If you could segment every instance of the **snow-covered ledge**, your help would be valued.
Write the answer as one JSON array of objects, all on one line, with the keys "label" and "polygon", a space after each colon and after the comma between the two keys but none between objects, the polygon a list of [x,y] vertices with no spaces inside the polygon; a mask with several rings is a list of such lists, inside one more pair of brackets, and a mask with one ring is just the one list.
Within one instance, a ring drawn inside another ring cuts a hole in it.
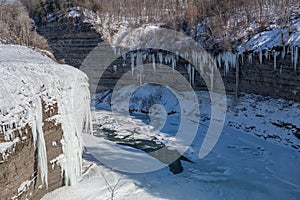
[{"label": "snow-covered ledge", "polygon": [[43,127],[44,123],[43,114],[45,108],[54,113],[52,109],[55,107],[58,109],[56,114],[51,116],[55,123],[61,125],[63,135],[60,142],[62,147],[62,153],[57,161],[61,168],[65,185],[71,185],[76,184],[77,178],[81,175],[82,157],[82,143],[81,138],[83,131],[91,132],[90,95],[88,87],[88,78],[84,73],[70,66],[58,64],[46,56],[36,51],[26,47],[0,44],[0,157],[0,169],[2,164],[10,157],[10,153],[15,150],[16,144],[26,139],[25,131],[31,130],[34,148],[37,153],[38,162],[41,179],[45,187],[48,188],[48,168],[51,163],[47,161],[47,149],[45,143]]}]

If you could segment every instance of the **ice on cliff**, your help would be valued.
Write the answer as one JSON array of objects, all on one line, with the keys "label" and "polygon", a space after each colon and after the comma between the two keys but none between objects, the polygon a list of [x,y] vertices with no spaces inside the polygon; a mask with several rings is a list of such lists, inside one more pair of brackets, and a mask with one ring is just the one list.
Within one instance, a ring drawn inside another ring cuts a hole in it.
[{"label": "ice on cliff", "polygon": [[77,177],[81,174],[82,158],[82,145],[81,136],[84,128],[87,132],[91,132],[90,119],[90,94],[88,88],[88,77],[82,72],[69,66],[58,64],[52,60],[36,51],[26,47],[0,44],[0,125],[0,134],[4,134],[5,141],[0,144],[0,152],[4,160],[10,155],[6,153],[15,146],[17,142],[23,139],[14,134],[17,130],[22,138],[22,131],[28,132],[25,127],[28,123],[32,131],[35,147],[38,152],[38,161],[40,165],[41,177],[47,187],[48,181],[48,173],[47,152],[44,138],[42,114],[43,114],[43,102],[47,108],[57,105],[59,114],[55,116],[56,122],[62,124],[63,133],[62,144],[64,157],[60,163],[65,175],[65,185],[74,185],[77,181]]}]

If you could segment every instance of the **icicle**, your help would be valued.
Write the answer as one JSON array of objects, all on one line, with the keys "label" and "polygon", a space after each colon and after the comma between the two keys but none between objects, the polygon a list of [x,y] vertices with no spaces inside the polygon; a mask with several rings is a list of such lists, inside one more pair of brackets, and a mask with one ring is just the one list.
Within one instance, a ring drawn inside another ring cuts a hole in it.
[{"label": "icicle", "polygon": [[137,54],[136,63],[137,68],[138,67],[143,64],[143,56],[142,52],[138,52]]},{"label": "icicle", "polygon": [[147,51],[144,55],[143,53],[143,61],[146,61],[147,59],[148,52],[147,54]]},{"label": "icicle", "polygon": [[294,62],[294,47],[291,47],[291,60],[293,64]]},{"label": "icicle", "polygon": [[221,55],[220,53],[217,57],[218,65],[219,68],[221,68],[222,64],[221,59]]},{"label": "icicle", "polygon": [[187,71],[188,69],[189,81],[191,85],[192,83],[192,79],[191,74],[192,76],[191,71],[191,65],[189,62],[188,66]]},{"label": "icicle", "polygon": [[171,64],[172,58],[172,56],[170,55],[167,56],[168,60],[168,64]]},{"label": "icicle", "polygon": [[264,63],[263,62],[263,54],[261,49],[259,52],[259,56],[260,64]]},{"label": "icicle", "polygon": [[284,45],[282,55],[282,60],[284,60],[286,53],[286,47]]},{"label": "icicle", "polygon": [[283,66],[281,63],[280,68],[280,74],[282,74],[282,70]]},{"label": "icicle", "polygon": [[275,51],[273,52],[274,60],[274,70],[276,70],[277,66],[277,52]]},{"label": "icicle", "polygon": [[175,70],[176,64],[176,60],[175,55],[172,55],[172,65],[173,73]]},{"label": "icicle", "polygon": [[298,53],[299,55],[298,51],[298,47],[295,47],[295,51],[294,56],[295,54],[294,61],[294,68],[295,72],[297,69],[298,55],[299,57]]},{"label": "icicle", "polygon": [[223,54],[222,59],[225,65],[224,76],[226,76],[226,75],[229,71],[229,63],[231,58],[230,57],[229,52],[227,52]]},{"label": "icicle", "polygon": [[196,68],[192,67],[191,79],[191,83],[193,87],[195,84],[195,69]]},{"label": "icicle", "polygon": [[168,55],[169,54],[165,55],[164,59],[166,60],[164,61],[166,65],[167,63],[168,65]]},{"label": "icicle", "polygon": [[132,75],[134,75],[134,70],[135,58],[134,53],[131,53],[131,67]]},{"label": "icicle", "polygon": [[244,64],[244,54],[242,52],[241,56],[242,64]]},{"label": "icicle", "polygon": [[187,60],[189,56],[188,51],[187,53],[186,51],[184,55],[186,60]]},{"label": "icicle", "polygon": [[268,60],[269,60],[269,51],[267,49],[265,52],[265,59]]},{"label": "icicle", "polygon": [[[210,77],[211,85],[211,91],[213,91],[214,85],[214,68],[212,65],[211,70],[211,79]],[[215,65],[213,66],[216,66],[216,62],[215,60]]]},{"label": "icicle", "polygon": [[251,65],[253,61],[253,57],[251,52],[248,56],[248,60]]},{"label": "icicle", "polygon": [[117,55],[117,51],[116,47],[112,47],[114,52],[114,55]]},{"label": "icicle", "polygon": [[163,62],[163,56],[162,52],[159,52],[159,59],[161,65]]},{"label": "icicle", "polygon": [[237,56],[235,54],[231,53],[230,52],[231,56],[231,65],[235,68],[236,68],[237,58]]},{"label": "icicle", "polygon": [[44,184],[45,182],[47,189],[48,187],[48,174],[47,155],[46,147],[45,143],[43,130],[42,125],[43,127],[43,121],[42,104],[41,100],[38,96],[33,104],[34,110],[31,112],[35,112],[30,114],[32,118],[32,137],[33,135],[34,146],[38,153],[38,161],[40,166],[41,174],[41,179]]},{"label": "icicle", "polygon": [[156,71],[156,65],[155,54],[153,52],[152,57],[153,69],[155,73]]}]

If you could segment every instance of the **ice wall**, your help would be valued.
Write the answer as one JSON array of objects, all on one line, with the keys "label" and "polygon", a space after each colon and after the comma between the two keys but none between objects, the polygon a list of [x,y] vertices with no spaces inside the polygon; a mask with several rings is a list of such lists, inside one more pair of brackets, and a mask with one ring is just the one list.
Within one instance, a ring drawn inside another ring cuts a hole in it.
[{"label": "ice wall", "polygon": [[91,119],[90,108],[90,94],[88,88],[88,78],[84,73],[72,67],[65,65],[59,65],[47,57],[29,48],[11,45],[4,45],[0,44],[0,122],[0,132],[4,137],[4,141],[0,141],[0,152],[5,160],[9,155],[7,150],[13,148],[18,141],[27,139],[22,136],[22,131],[28,132],[26,125],[30,126],[36,150],[38,153],[38,160],[42,179],[47,187],[48,181],[48,173],[47,152],[43,130],[43,109],[52,107],[57,104],[59,114],[53,118],[62,124],[63,134],[62,142],[64,158],[61,162],[62,169],[65,175],[66,185],[74,185],[77,181],[77,177],[81,175],[82,155],[82,147],[81,136],[83,131],[90,132],[92,131],[90,120]]}]

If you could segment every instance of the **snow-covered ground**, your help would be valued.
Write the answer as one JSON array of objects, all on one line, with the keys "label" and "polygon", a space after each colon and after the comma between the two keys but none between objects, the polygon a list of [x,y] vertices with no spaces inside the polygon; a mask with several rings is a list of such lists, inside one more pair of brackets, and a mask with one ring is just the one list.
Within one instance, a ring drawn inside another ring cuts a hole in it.
[{"label": "snow-covered ground", "polygon": [[[120,139],[126,138],[152,140],[168,145],[179,144],[174,138],[174,133],[178,127],[179,120],[175,117],[178,113],[171,114],[166,122],[165,127],[155,122],[161,122],[161,117],[166,117],[165,114],[149,117],[145,115],[124,116],[106,110],[95,110],[93,114],[94,118],[97,122],[95,126],[98,137],[84,135],[85,150],[84,157],[85,161],[84,173],[78,185],[71,187],[64,187],[46,195],[43,199],[110,199],[113,193],[115,199],[206,199],[300,199],[300,177],[299,140],[296,136],[299,123],[300,104],[291,101],[279,100],[253,95],[244,94],[238,101],[228,96],[228,106],[227,119],[221,136],[217,144],[210,154],[203,159],[199,159],[198,153],[208,128],[210,117],[209,95],[205,92],[197,92],[200,102],[201,118],[197,136],[184,155],[194,162],[182,162],[184,170],[181,174],[173,175],[168,169],[167,165],[159,162],[149,155],[139,150],[110,141],[102,133],[112,130],[115,138]],[[148,165],[154,169],[143,173],[136,173],[143,171]],[[103,107],[108,106],[107,102],[102,102]],[[162,132],[156,130],[164,127]],[[142,108],[137,106],[136,112]],[[288,123],[293,125],[280,126]],[[161,167],[154,170],[160,163]],[[162,101],[162,106],[167,105]],[[175,100],[170,97],[170,101]],[[115,190],[111,192],[110,188]]]}]

